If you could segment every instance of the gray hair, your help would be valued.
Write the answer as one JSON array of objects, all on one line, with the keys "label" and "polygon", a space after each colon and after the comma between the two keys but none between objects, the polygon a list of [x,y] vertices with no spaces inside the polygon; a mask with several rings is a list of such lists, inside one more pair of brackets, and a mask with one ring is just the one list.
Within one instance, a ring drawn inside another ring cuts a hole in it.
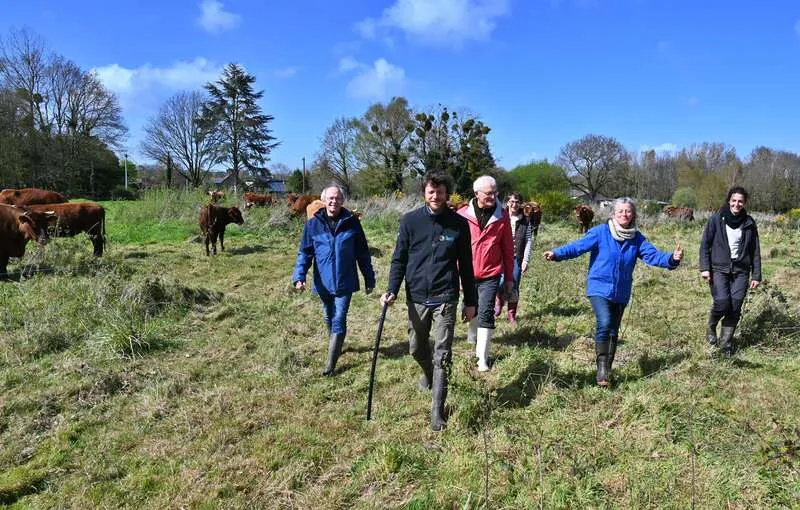
[{"label": "gray hair", "polygon": [[620,197],[615,200],[611,209],[611,218],[613,218],[616,210],[617,206],[626,204],[630,205],[633,213],[633,217],[631,221],[632,224],[635,225],[637,221],[638,216],[636,204],[632,198],[628,197]]},{"label": "gray hair", "polygon": [[324,201],[326,196],[326,191],[329,189],[334,188],[338,189],[342,197],[342,202],[346,201],[346,195],[343,189],[339,186],[335,184],[331,184],[323,188],[320,194],[320,199]]},{"label": "gray hair", "polygon": [[490,186],[496,190],[497,188],[496,181],[493,177],[486,175],[478,177],[473,184],[473,192],[481,191],[484,186]]}]

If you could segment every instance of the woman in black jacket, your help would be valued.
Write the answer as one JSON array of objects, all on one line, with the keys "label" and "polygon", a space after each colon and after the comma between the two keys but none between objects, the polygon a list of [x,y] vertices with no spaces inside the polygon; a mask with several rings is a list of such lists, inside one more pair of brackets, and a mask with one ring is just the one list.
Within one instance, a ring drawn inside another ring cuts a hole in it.
[{"label": "woman in black jacket", "polygon": [[[733,187],[728,192],[726,204],[708,220],[700,244],[700,256],[699,263],[701,275],[709,284],[713,300],[713,304],[708,319],[706,338],[711,345],[718,346],[724,356],[730,356],[735,350],[733,336],[741,315],[741,310],[748,288],[755,289],[762,281],[759,235],[754,219],[744,210],[748,200],[748,192],[743,187]],[[717,335],[717,325],[722,319],[722,326],[719,339]]]}]

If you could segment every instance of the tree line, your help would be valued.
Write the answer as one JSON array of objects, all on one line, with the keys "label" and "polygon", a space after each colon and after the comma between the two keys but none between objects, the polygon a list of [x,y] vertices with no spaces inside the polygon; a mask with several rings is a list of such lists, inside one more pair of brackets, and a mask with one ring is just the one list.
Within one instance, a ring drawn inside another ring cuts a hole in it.
[{"label": "tree line", "polygon": [[[321,134],[308,171],[292,170],[282,163],[269,165],[271,151],[279,144],[269,127],[274,117],[263,112],[258,102],[265,92],[255,90],[255,78],[236,62],[226,65],[218,81],[206,83],[201,90],[181,91],[165,101],[146,125],[139,151],[156,164],[140,167],[140,181],[163,186],[207,186],[211,171],[221,169],[231,174],[234,187],[244,181],[242,173],[263,177],[284,177],[290,191],[316,190],[333,181],[349,194],[366,196],[391,192],[415,192],[420,176],[428,169],[444,170],[453,176],[458,193],[470,197],[472,180],[483,174],[494,175],[501,193],[517,190],[527,197],[566,209],[577,194],[586,200],[626,196],[707,209],[719,207],[730,185],[744,185],[750,190],[752,208],[782,212],[800,204],[800,156],[788,151],[759,146],[742,160],[731,145],[703,142],[673,152],[631,151],[613,137],[591,134],[563,145],[554,161],[533,161],[507,170],[496,164],[489,141],[490,127],[477,114],[440,105],[415,110],[403,96],[370,105],[362,116],[337,118]],[[0,182],[7,187],[36,186],[100,198],[120,194],[124,169],[118,155],[128,134],[117,97],[94,74],[80,69],[75,63],[51,51],[32,33],[22,30],[0,40]]]}]

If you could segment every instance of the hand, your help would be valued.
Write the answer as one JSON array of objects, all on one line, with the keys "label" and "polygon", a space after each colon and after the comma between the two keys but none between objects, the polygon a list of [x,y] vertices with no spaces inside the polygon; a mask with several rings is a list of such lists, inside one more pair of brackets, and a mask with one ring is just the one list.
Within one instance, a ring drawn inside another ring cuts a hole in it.
[{"label": "hand", "polygon": [[678,243],[674,251],[672,256],[675,261],[680,262],[683,256],[683,250],[681,247],[679,243]]},{"label": "hand", "polygon": [[711,273],[710,271],[701,271],[701,273],[700,274],[703,279],[710,283],[712,278]]},{"label": "hand", "polygon": [[523,273],[527,273],[528,267],[528,263],[526,262],[522,262],[521,267],[522,274]]},{"label": "hand", "polygon": [[305,290],[305,282],[300,281],[296,281],[294,285],[295,289],[302,292],[303,291]]},{"label": "hand", "polygon": [[365,293],[368,295],[372,293],[374,289],[375,288],[370,287],[366,287],[365,289]]},{"label": "hand", "polygon": [[555,261],[556,258],[554,252],[552,251],[548,251],[544,252],[544,258],[549,261]]},{"label": "hand", "polygon": [[760,285],[760,281],[754,280],[753,279],[750,283],[750,289],[754,289],[758,287]]},{"label": "hand", "polygon": [[476,307],[474,306],[466,306],[463,308],[462,315],[462,319],[464,322],[468,322],[472,320],[476,315]]},{"label": "hand", "polygon": [[380,298],[381,305],[387,305],[391,306],[395,301],[396,300],[396,296],[392,293],[388,292],[385,292]]}]

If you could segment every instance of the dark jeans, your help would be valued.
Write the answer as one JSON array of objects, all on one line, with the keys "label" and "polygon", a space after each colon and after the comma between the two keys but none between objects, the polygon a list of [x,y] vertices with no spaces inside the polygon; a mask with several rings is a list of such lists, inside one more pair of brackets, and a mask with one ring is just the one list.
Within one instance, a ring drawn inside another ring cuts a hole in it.
[{"label": "dark jeans", "polygon": [[[453,337],[455,328],[457,303],[444,303],[433,307],[417,303],[408,302],[409,330],[409,347],[410,353],[422,366],[426,366],[430,360],[435,367],[445,368],[450,364]],[[434,343],[432,355],[430,344],[431,336]]]},{"label": "dark jeans", "polygon": [[712,322],[715,324],[722,318],[722,326],[727,327],[735,327],[738,323],[740,319],[742,306],[745,299],[749,283],[749,276],[748,272],[728,273],[713,271],[710,286],[713,302],[711,313]]},{"label": "dark jeans", "polygon": [[478,297],[477,317],[478,321],[478,327],[491,329],[495,329],[495,320],[494,311],[495,299],[499,288],[500,276],[480,280],[476,280],[476,289]]},{"label": "dark jeans", "polygon": [[588,296],[595,314],[596,319],[595,336],[595,342],[608,342],[610,338],[618,338],[621,321],[626,305],[625,303],[617,303],[599,296]]},{"label": "dark jeans", "polygon": [[[522,272],[521,269],[521,262],[515,256],[514,263],[514,269],[513,274],[514,282],[513,287],[517,294],[519,294],[519,290]],[[499,290],[502,295],[503,290],[505,278],[504,273],[500,275],[499,286]]]},{"label": "dark jeans", "polygon": [[319,296],[322,303],[323,313],[323,317],[330,333],[346,333],[347,328],[346,323],[349,307],[351,300],[352,294],[348,294],[337,296],[320,293]]}]

